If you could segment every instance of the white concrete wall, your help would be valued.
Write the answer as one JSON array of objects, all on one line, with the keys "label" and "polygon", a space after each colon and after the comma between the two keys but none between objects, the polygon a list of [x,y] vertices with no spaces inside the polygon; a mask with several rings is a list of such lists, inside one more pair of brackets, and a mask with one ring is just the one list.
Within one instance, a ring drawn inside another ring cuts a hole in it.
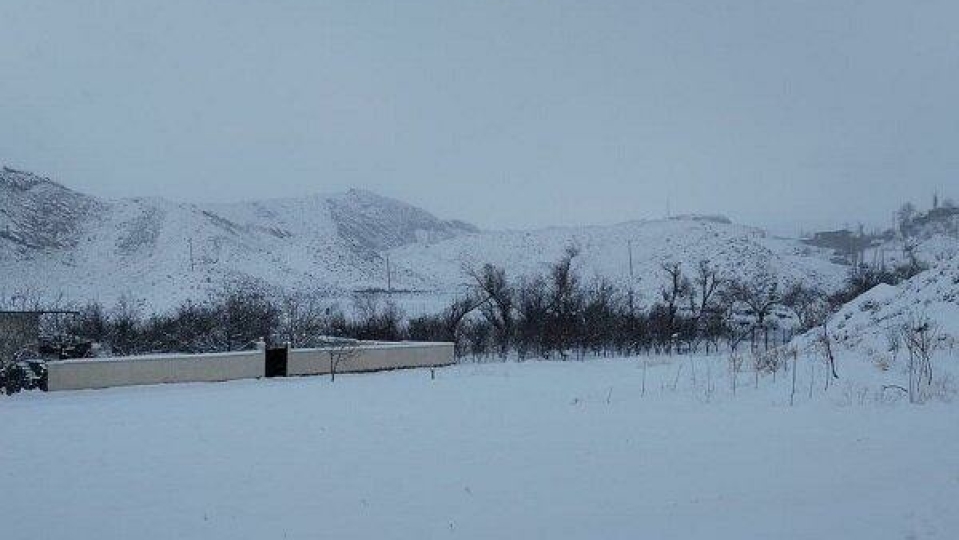
[{"label": "white concrete wall", "polygon": [[264,353],[260,351],[238,352],[195,355],[161,355],[55,361],[48,363],[48,387],[49,391],[64,390],[106,388],[110,387],[185,382],[210,382],[263,377],[265,365]]},{"label": "white concrete wall", "polygon": [[[454,363],[454,347],[452,343],[438,343],[410,342],[408,343],[362,343],[352,350],[345,352],[345,359],[338,363],[337,373],[350,373],[420,367],[446,366]],[[330,348],[317,348],[315,349],[294,349],[288,352],[288,376],[330,374]]]},{"label": "white concrete wall", "polygon": [[[209,382],[257,378],[265,376],[265,355],[263,350],[226,353],[187,355],[160,355],[54,361],[48,363],[48,387],[49,391],[104,388],[122,386],[186,382]],[[420,367],[444,366],[454,364],[453,343],[386,343],[364,342],[347,354],[348,358],[338,364],[337,373],[349,373]],[[288,376],[330,374],[329,349],[292,349],[288,355]]]}]

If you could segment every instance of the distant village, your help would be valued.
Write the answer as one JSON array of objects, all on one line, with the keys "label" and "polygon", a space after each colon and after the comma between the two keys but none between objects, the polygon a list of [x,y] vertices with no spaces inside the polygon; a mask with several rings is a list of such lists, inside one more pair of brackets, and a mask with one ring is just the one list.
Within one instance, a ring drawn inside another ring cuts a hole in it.
[{"label": "distant village", "polygon": [[959,234],[959,220],[953,218],[959,215],[959,206],[951,198],[940,202],[938,195],[934,195],[931,208],[923,213],[910,203],[905,204],[896,212],[894,226],[880,231],[867,231],[861,224],[853,230],[847,227],[840,229],[816,232],[802,240],[812,246],[829,249],[835,252],[833,262],[850,265],[856,267],[864,265],[882,265],[882,261],[866,261],[867,250],[880,248],[885,244],[898,240],[903,241],[902,249],[907,251],[912,248],[906,240],[933,231],[954,235]]}]

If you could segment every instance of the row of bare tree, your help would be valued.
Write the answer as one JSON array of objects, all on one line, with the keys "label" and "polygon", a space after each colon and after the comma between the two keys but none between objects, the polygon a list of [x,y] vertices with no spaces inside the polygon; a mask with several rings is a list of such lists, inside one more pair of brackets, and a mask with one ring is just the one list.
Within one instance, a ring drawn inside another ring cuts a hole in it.
[{"label": "row of bare tree", "polygon": [[701,261],[689,274],[680,262],[662,264],[662,287],[653,303],[642,308],[635,306],[635,295],[603,278],[585,281],[576,270],[577,248],[571,247],[542,275],[509,281],[505,269],[489,264],[466,271],[472,283],[469,293],[455,300],[440,315],[419,317],[410,321],[408,332],[414,338],[456,342],[459,355],[504,357],[513,352],[521,357],[567,358],[573,356],[621,354],[634,354],[644,351],[666,352],[718,347],[722,341],[734,350],[744,339],[768,336],[778,323],[771,320],[777,306],[790,310],[800,327],[811,328],[825,311],[826,295],[802,285],[792,285],[784,290],[775,275],[766,273],[748,281],[723,276],[709,261]]}]

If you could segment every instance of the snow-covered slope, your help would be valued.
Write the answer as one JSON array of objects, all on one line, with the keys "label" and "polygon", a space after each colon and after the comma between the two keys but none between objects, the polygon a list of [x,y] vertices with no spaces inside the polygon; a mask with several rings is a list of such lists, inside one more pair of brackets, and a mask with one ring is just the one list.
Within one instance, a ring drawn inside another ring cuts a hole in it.
[{"label": "snow-covered slope", "polygon": [[[959,255],[937,262],[929,269],[896,286],[879,285],[844,306],[826,324],[835,341],[850,349],[855,349],[868,354],[889,352],[892,345],[891,338],[899,333],[904,326],[925,319],[932,323],[937,332],[940,344],[946,347],[952,347],[959,343]],[[820,327],[797,339],[797,343],[803,347],[811,346],[822,331]]]},{"label": "snow-covered slope", "polygon": [[830,290],[839,284],[847,269],[829,262],[828,253],[792,240],[772,237],[758,229],[733,224],[724,219],[689,216],[675,219],[631,222],[611,226],[482,232],[463,222],[441,220],[421,209],[364,191],[353,190],[341,194],[229,204],[191,204],[151,198],[106,201],[83,195],[35,175],[3,169],[0,182],[0,294],[26,291],[76,302],[95,300],[110,306],[122,296],[143,301],[147,310],[163,310],[188,299],[202,299],[230,282],[254,280],[279,289],[305,289],[338,295],[359,289],[386,287],[388,258],[393,288],[438,293],[456,292],[465,281],[464,267],[490,262],[504,266],[512,277],[542,272],[572,243],[582,248],[577,264],[586,278],[600,274],[624,286],[629,285],[629,245],[632,249],[635,288],[640,302],[653,300],[663,280],[662,265],[666,261],[682,262],[691,273],[700,260],[708,260],[729,277],[744,277],[761,272],[775,274],[785,281],[806,281]]},{"label": "snow-covered slope", "polygon": [[35,250],[51,250],[75,247],[79,239],[80,232],[92,217],[102,210],[102,205],[93,198],[77,193],[49,180],[32,174],[4,167],[0,171],[0,252],[10,256],[27,254]]},{"label": "snow-covered slope", "polygon": [[[353,190],[343,194],[220,205],[196,205],[151,198],[103,201],[71,191],[50,180],[26,173],[4,169],[0,176],[0,258],[0,293],[29,292],[52,298],[61,294],[69,301],[98,300],[109,305],[123,295],[145,302],[148,308],[164,309],[188,298],[203,298],[226,282],[252,279],[277,287],[337,291],[385,285],[385,265],[380,251],[410,243],[433,242],[477,231],[463,222],[441,220],[418,208],[368,192]],[[412,275],[407,280],[410,287],[425,287],[426,283]]]},{"label": "snow-covered slope", "polygon": [[566,246],[575,245],[580,249],[579,268],[585,277],[602,276],[626,287],[630,281],[630,249],[633,262],[633,287],[639,295],[639,301],[653,301],[665,279],[662,267],[665,262],[681,262],[687,273],[693,273],[700,260],[707,260],[727,278],[745,278],[762,273],[778,276],[784,282],[806,282],[830,290],[838,287],[846,273],[846,268],[829,262],[829,252],[791,240],[773,237],[760,229],[733,224],[718,219],[690,217],[648,221],[635,221],[612,226],[544,229],[532,231],[507,231],[465,235],[435,245],[410,245],[394,250],[392,256],[398,266],[417,269],[429,282],[451,288],[464,281],[462,268],[488,262],[503,266],[514,276],[546,272],[549,264],[561,257]]}]

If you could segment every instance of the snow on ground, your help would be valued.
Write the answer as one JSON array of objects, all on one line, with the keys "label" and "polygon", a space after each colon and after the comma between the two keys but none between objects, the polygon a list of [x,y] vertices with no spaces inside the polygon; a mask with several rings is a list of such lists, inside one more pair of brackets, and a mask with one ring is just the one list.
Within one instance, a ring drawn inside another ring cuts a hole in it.
[{"label": "snow on ground", "polygon": [[[0,505],[6,514],[3,539],[54,538],[88,539],[249,538],[713,538],[956,538],[959,534],[959,405],[937,399],[917,407],[880,390],[881,382],[903,378],[898,365],[883,374],[861,359],[840,363],[841,380],[824,391],[823,366],[806,357],[798,361],[796,406],[790,406],[791,375],[738,374],[735,396],[725,357],[641,358],[634,359],[463,365],[439,371],[435,381],[423,370],[322,378],[298,378],[20,395],[0,400]],[[940,358],[937,369],[954,371],[954,358]]]}]

